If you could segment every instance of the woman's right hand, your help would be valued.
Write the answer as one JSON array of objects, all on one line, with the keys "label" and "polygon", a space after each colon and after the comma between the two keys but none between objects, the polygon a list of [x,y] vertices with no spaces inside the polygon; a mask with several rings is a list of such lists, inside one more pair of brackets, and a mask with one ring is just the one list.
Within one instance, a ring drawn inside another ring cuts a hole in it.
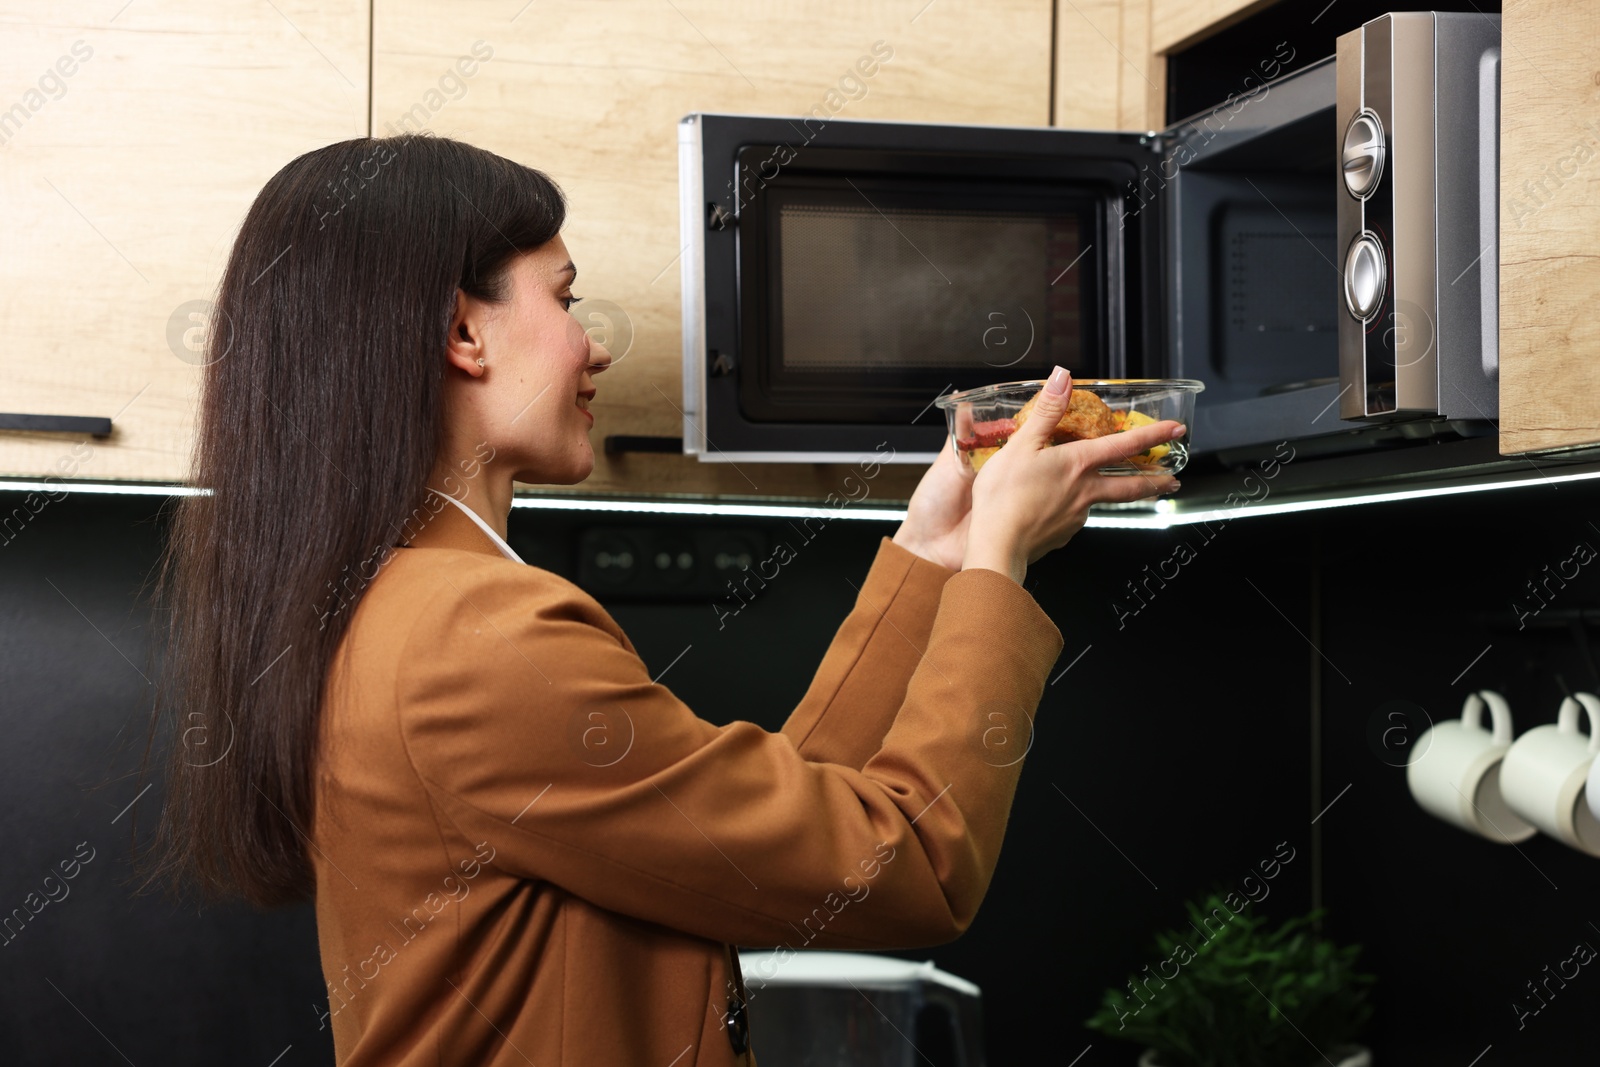
[{"label": "woman's right hand", "polygon": [[1184,427],[1171,419],[1096,438],[1050,445],[1050,435],[1066,410],[1071,388],[1070,374],[1056,366],[1030,417],[983,465],[973,482],[970,527],[962,569],[982,567],[1006,574],[1021,584],[1027,565],[1067,543],[1085,524],[1089,506],[1100,502],[1128,502],[1178,490],[1179,480],[1167,474],[1131,475],[1099,475],[1098,470],[1182,435]]}]

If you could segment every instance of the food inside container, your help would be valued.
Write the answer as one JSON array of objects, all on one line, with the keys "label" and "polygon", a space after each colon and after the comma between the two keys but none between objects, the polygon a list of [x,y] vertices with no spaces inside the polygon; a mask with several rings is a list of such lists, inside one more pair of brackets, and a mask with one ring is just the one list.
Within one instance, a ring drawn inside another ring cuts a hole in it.
[{"label": "food inside container", "polygon": [[[1205,388],[1202,382],[1185,379],[1093,379],[1073,381],[1067,410],[1051,434],[1051,444],[1096,438],[1169,419],[1190,425],[1197,393]],[[1029,418],[1045,382],[1039,380],[999,384],[940,396],[935,403],[945,411],[950,434],[962,462],[976,472]],[[1174,474],[1185,466],[1190,448],[1188,432],[1181,438],[1153,446],[1119,463],[1099,467],[1101,474]]]}]

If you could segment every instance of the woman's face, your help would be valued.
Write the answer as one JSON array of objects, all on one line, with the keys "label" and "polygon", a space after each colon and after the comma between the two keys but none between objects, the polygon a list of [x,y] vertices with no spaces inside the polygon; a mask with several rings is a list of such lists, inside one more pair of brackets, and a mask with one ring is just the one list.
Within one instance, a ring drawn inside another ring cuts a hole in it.
[{"label": "woman's face", "polygon": [[[572,285],[576,272],[560,235],[544,245],[515,258],[508,270],[509,299],[498,306],[464,297],[452,328],[452,362],[467,372],[471,380],[461,381],[473,410],[470,422],[480,441],[466,441],[458,430],[456,447],[470,453],[481,443],[494,448],[487,465],[509,470],[515,480],[536,484],[574,484],[591,474],[595,457],[588,437],[595,421],[587,409],[596,391],[592,378],[607,368],[611,357],[603,346],[593,341],[568,310],[573,298]],[[467,335],[473,335],[477,348],[465,348],[458,344]],[[486,361],[481,369],[475,365],[480,355]],[[489,450],[479,448],[480,459]]]}]

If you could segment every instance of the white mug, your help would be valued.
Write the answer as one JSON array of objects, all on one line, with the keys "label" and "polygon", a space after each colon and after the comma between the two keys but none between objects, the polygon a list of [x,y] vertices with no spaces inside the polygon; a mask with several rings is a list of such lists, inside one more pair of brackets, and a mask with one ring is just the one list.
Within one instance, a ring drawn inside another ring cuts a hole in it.
[{"label": "white mug", "polygon": [[1600,759],[1596,759],[1591,765],[1591,770],[1586,789],[1587,802],[1591,812],[1596,818],[1600,820]]},{"label": "white mug", "polygon": [[[1516,740],[1504,757],[1500,778],[1502,793],[1513,811],[1549,835],[1578,850],[1600,857],[1600,822],[1584,794],[1600,743],[1600,699],[1588,692],[1565,698],[1556,723],[1535,727]],[[1588,716],[1589,734],[1579,731],[1580,708]]]},{"label": "white mug", "polygon": [[[1517,816],[1507,805],[1501,794],[1501,762],[1510,749],[1513,730],[1510,708],[1504,698],[1491,690],[1470,693],[1463,707],[1462,719],[1439,722],[1422,735],[1407,766],[1407,785],[1420,806],[1438,818],[1497,843],[1516,843],[1535,835],[1536,828]],[[1487,703],[1491,716],[1492,732],[1481,726],[1481,713]]]}]

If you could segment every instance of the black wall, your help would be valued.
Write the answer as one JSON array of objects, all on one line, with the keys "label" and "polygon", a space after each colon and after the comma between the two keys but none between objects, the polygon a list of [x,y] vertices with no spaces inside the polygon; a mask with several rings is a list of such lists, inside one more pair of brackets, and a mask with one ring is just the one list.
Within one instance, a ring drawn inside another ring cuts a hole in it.
[{"label": "black wall", "polygon": [[[1372,728],[1397,706],[1448,719],[1471,688],[1496,687],[1510,698],[1519,731],[1554,719],[1563,688],[1600,690],[1591,662],[1569,629],[1518,628],[1514,600],[1535,607],[1523,584],[1565,561],[1580,540],[1600,548],[1600,494],[1581,483],[1156,532],[1090,530],[1030,570],[1027,586],[1060,626],[1067,644],[1048,688],[991,894],[968,936],[949,946],[913,953],[983,986],[991,1065],[1036,1061],[1132,1065],[1139,1050],[1081,1028],[1106,989],[1153,960],[1150,932],[1183,923],[1182,901],[1216,884],[1237,884],[1284,843],[1295,852],[1257,910],[1280,920],[1326,903],[1330,935],[1365,945],[1365,963],[1378,974],[1377,1015],[1366,1039],[1381,1064],[1445,1065],[1538,1063],[1600,1050],[1592,1025],[1600,978],[1583,972],[1519,1027],[1512,1003],[1583,940],[1600,947],[1600,863],[1541,837],[1514,849],[1477,840],[1420,812],[1405,790],[1400,738]],[[0,797],[8,814],[0,834],[0,912],[15,908],[85,841],[94,850],[62,901],[49,904],[0,950],[0,1059],[12,1064],[332,1063],[331,1044],[312,1007],[322,992],[311,909],[261,915],[242,908],[190,909],[127,891],[129,828],[136,812],[144,835],[161,801],[159,784],[124,814],[142,788],[133,777],[144,738],[150,623],[143,596],[159,548],[161,500],[77,494],[48,506],[0,549]],[[889,524],[834,520],[803,546],[753,605],[721,627],[710,603],[607,603],[654,672],[710,721],[747,718],[774,730],[801,695]],[[588,515],[515,510],[511,541],[530,562],[575,575],[573,552]],[[1595,564],[1558,591],[1534,624],[1600,601]],[[1127,590],[1184,542],[1193,556],[1133,614]],[[795,541],[782,521],[757,526]],[[4,513],[21,497],[0,493]]]}]

